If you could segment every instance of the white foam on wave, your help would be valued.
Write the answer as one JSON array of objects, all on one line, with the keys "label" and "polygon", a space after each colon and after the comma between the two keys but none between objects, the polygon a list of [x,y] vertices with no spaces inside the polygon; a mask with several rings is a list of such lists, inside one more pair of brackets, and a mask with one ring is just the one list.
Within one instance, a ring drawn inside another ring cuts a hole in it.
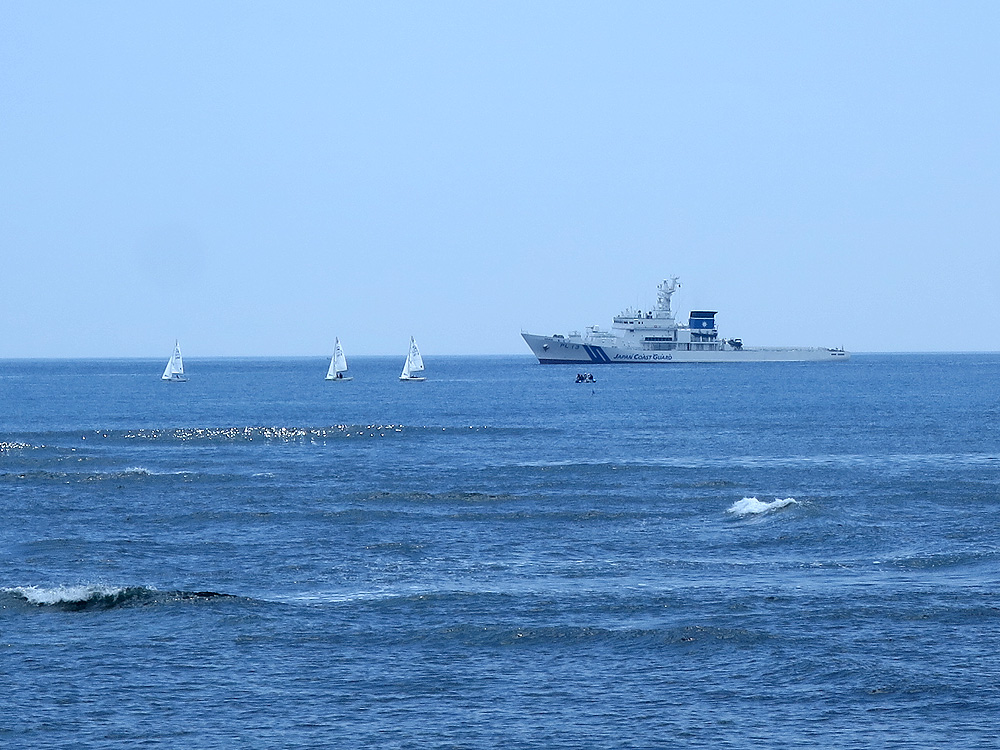
[{"label": "white foam on wave", "polygon": [[17,450],[29,449],[35,447],[29,444],[17,441],[0,441],[0,452],[7,452]]},{"label": "white foam on wave", "polygon": [[116,596],[124,592],[126,588],[92,584],[82,584],[80,585],[65,585],[48,588],[33,586],[16,587],[3,589],[4,591],[21,596],[31,604],[40,605],[54,605],[86,602],[96,598]]},{"label": "white foam on wave", "polygon": [[726,511],[730,513],[741,516],[759,514],[786,507],[793,504],[797,504],[797,501],[793,498],[776,499],[771,502],[764,502],[755,497],[744,497],[743,499],[736,502]]},{"label": "white foam on wave", "polygon": [[123,476],[140,476],[144,477],[163,476],[183,476],[191,474],[193,472],[186,470],[160,471],[156,471],[140,466],[133,466],[123,470],[114,476],[120,477]]}]

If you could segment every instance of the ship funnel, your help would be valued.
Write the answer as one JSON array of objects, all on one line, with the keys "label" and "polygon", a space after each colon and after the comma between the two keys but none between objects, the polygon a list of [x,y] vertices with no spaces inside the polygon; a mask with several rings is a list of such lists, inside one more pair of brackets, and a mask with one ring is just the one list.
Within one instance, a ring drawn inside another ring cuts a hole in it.
[{"label": "ship funnel", "polygon": [[689,318],[689,327],[692,341],[702,341],[715,340],[717,336],[716,322],[715,319],[716,311],[691,311]]}]

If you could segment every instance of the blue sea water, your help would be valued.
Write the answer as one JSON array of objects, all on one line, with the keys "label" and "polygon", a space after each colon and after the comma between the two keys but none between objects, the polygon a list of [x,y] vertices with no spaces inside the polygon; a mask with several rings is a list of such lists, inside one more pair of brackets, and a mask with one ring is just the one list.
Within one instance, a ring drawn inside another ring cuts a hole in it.
[{"label": "blue sea water", "polygon": [[857,355],[848,363],[594,367],[595,384],[575,384],[576,369],[540,366],[528,358],[427,357],[428,381],[401,384],[397,359],[352,357],[353,382],[326,383],[324,359],[189,361],[187,384],[162,383],[160,361],[2,361],[0,373],[0,746],[15,748],[316,748],[722,748],[997,747],[1000,680],[1000,354]]}]

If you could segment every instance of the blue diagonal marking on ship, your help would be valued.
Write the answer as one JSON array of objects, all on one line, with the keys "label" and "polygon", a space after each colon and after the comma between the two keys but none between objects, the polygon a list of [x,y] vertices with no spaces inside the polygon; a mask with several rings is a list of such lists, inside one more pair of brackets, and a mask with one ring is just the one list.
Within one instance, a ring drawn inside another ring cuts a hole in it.
[{"label": "blue diagonal marking on ship", "polygon": [[611,360],[602,347],[584,344],[583,347],[593,363],[610,363]]}]

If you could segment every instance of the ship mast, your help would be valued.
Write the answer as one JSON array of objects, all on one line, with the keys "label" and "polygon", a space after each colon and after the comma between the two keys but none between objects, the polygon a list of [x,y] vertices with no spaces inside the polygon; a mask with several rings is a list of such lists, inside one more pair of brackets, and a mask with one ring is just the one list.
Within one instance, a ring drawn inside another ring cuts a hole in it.
[{"label": "ship mast", "polygon": [[657,288],[657,306],[656,317],[673,318],[671,307],[671,296],[680,285],[679,278],[675,276],[663,281]]}]

